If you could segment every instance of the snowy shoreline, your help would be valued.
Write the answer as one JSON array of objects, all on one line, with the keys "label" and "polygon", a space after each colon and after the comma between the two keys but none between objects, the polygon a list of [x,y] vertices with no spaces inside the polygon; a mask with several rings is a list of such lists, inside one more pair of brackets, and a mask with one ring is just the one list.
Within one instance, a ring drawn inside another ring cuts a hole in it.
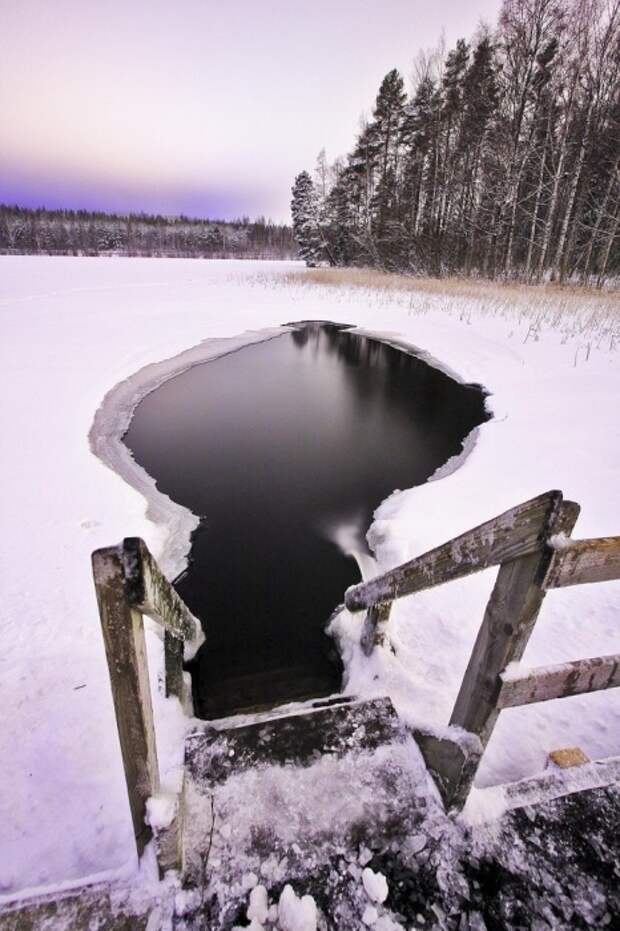
[{"label": "snowy shoreline", "polygon": [[91,450],[99,459],[142,495],[147,504],[146,518],[161,528],[164,535],[158,559],[160,566],[168,577],[175,578],[185,569],[193,532],[199,524],[199,517],[158,490],[154,479],[136,461],[123,440],[136,408],[141,401],[165,382],[195,366],[218,359],[252,345],[275,338],[290,331],[291,327],[284,326],[277,329],[270,328],[260,332],[248,332],[235,337],[208,339],[172,357],[148,364],[110,389],[106,394],[96,412],[88,437]]},{"label": "snowy shoreline", "polygon": [[[620,531],[620,500],[615,492],[620,460],[620,427],[615,411],[620,390],[620,369],[616,338],[591,324],[586,302],[579,317],[549,312],[535,320],[522,307],[497,306],[494,298],[421,293],[402,294],[300,285],[285,278],[300,265],[182,260],[1,257],[0,288],[4,391],[0,397],[4,449],[2,479],[5,526],[1,547],[5,643],[0,689],[6,724],[0,737],[0,812],[5,836],[0,868],[0,902],[85,881],[87,877],[133,877],[137,867],[107,670],[90,568],[91,551],[129,536],[141,536],[169,573],[180,554],[166,550],[168,530],[152,522],[168,511],[147,510],[143,494],[94,455],[87,438],[103,398],[124,386],[125,417],[137,388],[131,378],[162,359],[173,359],[208,339],[227,343],[245,333],[279,332],[282,321],[309,319],[351,320],[358,328],[420,347],[467,383],[485,384],[492,393],[486,402],[493,414],[456,470],[416,488],[392,493],[377,510],[370,536],[381,572],[551,487],[583,505],[575,537],[615,535]],[[404,720],[441,728],[447,722],[494,578],[488,571],[396,603],[392,613],[389,647],[378,649],[368,661],[359,651],[359,618],[350,616],[344,626],[348,691],[362,697],[389,694]],[[541,772],[549,750],[578,745],[593,759],[620,753],[620,689],[504,711],[484,757],[479,786],[495,785]],[[612,582],[550,592],[523,660],[525,665],[544,665],[617,652],[620,584]],[[185,724],[177,702],[156,699],[157,734],[163,791],[173,791],[180,774],[179,737]],[[120,409],[106,425],[105,456],[115,457],[122,428]]]},{"label": "snowy shoreline", "polygon": [[[135,459],[123,440],[137,407],[143,399],[169,380],[196,366],[210,362],[253,345],[276,338],[294,329],[297,324],[293,322],[280,327],[243,333],[234,337],[206,339],[172,357],[150,363],[114,386],[106,393],[96,412],[88,437],[91,450],[102,462],[142,495],[147,504],[146,518],[162,530],[162,539],[158,560],[168,578],[175,578],[185,570],[191,547],[191,537],[199,523],[200,517],[158,490],[155,480]],[[459,384],[468,384],[460,375],[423,350],[390,333],[376,332],[366,328],[352,326],[347,328],[350,332],[376,342],[383,343],[409,355],[440,371]],[[464,440],[461,451],[440,466],[427,481],[436,481],[450,474],[463,465],[475,446],[480,428],[476,426]],[[363,529],[364,535],[371,530],[372,525]],[[378,502],[375,511],[384,503]]]}]

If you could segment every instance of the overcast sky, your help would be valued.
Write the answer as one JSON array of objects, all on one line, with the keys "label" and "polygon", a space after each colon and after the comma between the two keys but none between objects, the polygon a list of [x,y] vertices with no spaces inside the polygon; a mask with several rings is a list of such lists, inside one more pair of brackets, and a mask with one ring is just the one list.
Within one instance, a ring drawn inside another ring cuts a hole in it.
[{"label": "overcast sky", "polygon": [[470,37],[481,19],[495,22],[501,0],[257,0],[0,0],[0,201],[24,205],[155,212],[226,218],[263,215],[289,222],[290,185],[296,172],[313,167],[318,151],[324,146],[330,159],[351,149],[362,111],[370,112],[380,81],[387,71],[397,66],[409,81],[416,52],[435,45],[443,28],[449,47],[460,37]]}]

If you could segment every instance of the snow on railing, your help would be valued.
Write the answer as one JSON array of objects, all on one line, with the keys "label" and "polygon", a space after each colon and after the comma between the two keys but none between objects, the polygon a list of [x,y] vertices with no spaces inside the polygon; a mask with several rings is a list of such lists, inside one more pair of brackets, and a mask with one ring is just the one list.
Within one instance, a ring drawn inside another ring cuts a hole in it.
[{"label": "snow on railing", "polygon": [[[146,820],[147,801],[158,794],[160,782],[144,632],[143,615],[147,615],[164,628],[165,679],[166,695],[176,695],[187,713],[191,713],[191,698],[186,689],[183,674],[183,658],[190,659],[204,638],[199,624],[160,570],[143,541],[138,538],[126,538],[121,545],[97,550],[92,555],[93,573],[107,659],[136,845],[140,856],[153,834]],[[168,859],[175,861],[177,842],[170,843],[172,830],[165,839],[166,846],[173,849]]]},{"label": "snow on railing", "polygon": [[501,710],[508,707],[620,686],[620,655],[593,658],[521,672],[518,667],[548,589],[620,578],[620,537],[576,541],[569,538],[581,509],[577,503],[563,500],[561,491],[549,491],[382,575],[346,590],[345,605],[351,611],[367,609],[361,635],[362,650],[368,655],[383,638],[383,629],[390,616],[391,601],[496,565],[500,568],[450,720],[462,737],[453,741],[420,731],[415,735],[446,804],[459,810],[466,801],[481,758]]}]

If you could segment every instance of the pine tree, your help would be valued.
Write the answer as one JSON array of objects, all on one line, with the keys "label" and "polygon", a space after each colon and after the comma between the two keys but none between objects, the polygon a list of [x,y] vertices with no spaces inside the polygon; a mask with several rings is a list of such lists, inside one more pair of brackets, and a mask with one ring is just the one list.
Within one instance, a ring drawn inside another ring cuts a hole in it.
[{"label": "pine tree", "polygon": [[322,250],[321,245],[322,239],[319,227],[319,207],[317,195],[310,175],[306,171],[302,171],[295,179],[292,191],[291,211],[294,235],[299,247],[299,252],[308,267],[316,267],[321,255]]},{"label": "pine tree", "polygon": [[[326,164],[321,156],[316,174],[318,191],[313,198],[310,177],[300,189],[297,223],[312,263],[323,254],[333,264],[367,265],[440,275],[447,271],[493,277],[497,275],[531,281],[548,277],[598,283],[620,272],[620,0],[504,0],[496,29],[480,28],[471,48],[463,39],[446,55],[442,47],[434,54],[420,56],[411,100],[407,100],[400,75],[394,69],[382,81],[370,120],[364,121],[352,151],[326,184]],[[318,199],[321,209],[310,207]]]},{"label": "pine tree", "polygon": [[377,96],[373,113],[372,130],[376,154],[377,172],[377,179],[371,203],[372,219],[372,233],[379,253],[389,265],[392,261],[399,217],[397,177],[400,151],[400,133],[406,99],[403,79],[397,69],[393,69],[383,79]]}]

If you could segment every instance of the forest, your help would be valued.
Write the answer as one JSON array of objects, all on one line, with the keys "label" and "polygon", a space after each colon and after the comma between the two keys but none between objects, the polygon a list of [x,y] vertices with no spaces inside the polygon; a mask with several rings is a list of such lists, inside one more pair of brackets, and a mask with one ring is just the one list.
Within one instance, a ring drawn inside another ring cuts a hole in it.
[{"label": "forest", "polygon": [[329,165],[322,150],[314,172],[302,171],[294,180],[292,205],[293,229],[306,264],[373,266],[385,270],[438,276],[456,274],[534,282],[575,282],[603,287],[618,277],[620,261],[620,0],[504,0],[496,26],[480,26],[473,39],[417,55],[409,95],[402,75],[394,68],[382,80],[371,115],[363,120],[351,153]]},{"label": "forest", "polygon": [[33,254],[98,256],[113,255],[216,258],[287,259],[296,257],[297,249],[290,226],[276,224],[263,218],[251,222],[246,217],[234,222],[192,219],[183,216],[175,218],[142,214],[134,215],[121,215],[84,211],[32,209],[0,205],[0,254]]}]

